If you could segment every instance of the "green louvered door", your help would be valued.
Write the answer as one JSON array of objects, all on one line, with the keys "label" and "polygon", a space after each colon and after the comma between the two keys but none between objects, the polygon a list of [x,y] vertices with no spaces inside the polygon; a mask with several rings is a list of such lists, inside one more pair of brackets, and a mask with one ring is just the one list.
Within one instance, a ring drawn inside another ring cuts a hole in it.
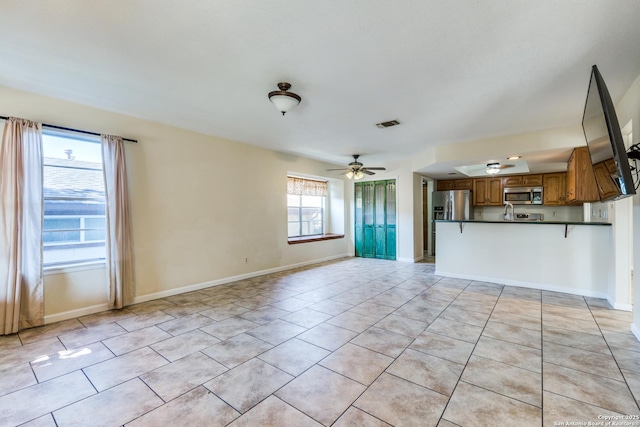
[{"label": "green louvered door", "polygon": [[396,260],[396,210],[395,203],[396,199],[395,180],[355,183],[355,256]]},{"label": "green louvered door", "polygon": [[363,191],[363,220],[362,253],[361,257],[375,257],[374,210],[374,187],[373,183],[362,183]]},{"label": "green louvered door", "polygon": [[385,226],[385,249],[386,259],[396,260],[396,187],[395,180],[386,180],[385,195],[386,200],[385,207],[385,219],[386,217]]}]

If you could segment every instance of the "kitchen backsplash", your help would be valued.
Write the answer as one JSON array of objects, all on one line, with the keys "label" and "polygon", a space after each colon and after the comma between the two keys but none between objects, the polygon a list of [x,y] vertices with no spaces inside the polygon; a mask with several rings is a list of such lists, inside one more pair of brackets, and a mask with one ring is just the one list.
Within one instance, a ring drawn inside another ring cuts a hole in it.
[{"label": "kitchen backsplash", "polygon": [[[515,214],[524,213],[532,214],[539,213],[544,215],[544,221],[583,221],[583,206],[542,206],[520,205],[515,205],[514,210]],[[490,221],[499,220],[503,220],[504,207],[476,207],[473,212],[475,220],[486,220]]]}]

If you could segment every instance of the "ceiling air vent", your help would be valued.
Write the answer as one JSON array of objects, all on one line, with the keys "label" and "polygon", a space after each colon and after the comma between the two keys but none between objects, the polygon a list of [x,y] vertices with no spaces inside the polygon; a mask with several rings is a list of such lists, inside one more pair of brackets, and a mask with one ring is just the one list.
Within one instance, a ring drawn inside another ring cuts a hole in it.
[{"label": "ceiling air vent", "polygon": [[379,128],[386,128],[398,125],[400,124],[400,122],[396,120],[391,120],[393,121],[382,122],[375,125]]}]

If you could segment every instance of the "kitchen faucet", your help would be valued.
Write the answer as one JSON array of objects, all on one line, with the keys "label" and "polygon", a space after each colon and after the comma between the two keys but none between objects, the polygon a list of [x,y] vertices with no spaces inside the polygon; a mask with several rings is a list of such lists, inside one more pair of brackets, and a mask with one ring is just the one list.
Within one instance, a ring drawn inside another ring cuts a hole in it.
[{"label": "kitchen faucet", "polygon": [[[514,207],[512,203],[508,202],[505,202],[505,207],[504,211],[503,218],[506,221],[514,221],[515,219],[514,211]],[[510,206],[511,210],[511,213],[509,214],[508,215],[507,211]]]}]

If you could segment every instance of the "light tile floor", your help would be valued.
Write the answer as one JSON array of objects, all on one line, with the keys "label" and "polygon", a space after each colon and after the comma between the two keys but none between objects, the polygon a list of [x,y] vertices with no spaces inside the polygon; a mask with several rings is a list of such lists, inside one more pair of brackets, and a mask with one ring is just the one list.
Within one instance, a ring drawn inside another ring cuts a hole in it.
[{"label": "light tile floor", "polygon": [[572,295],[434,276],[434,264],[349,258],[232,283],[36,328],[0,338],[0,425],[56,426],[183,426],[498,426],[597,425],[609,421],[638,426],[640,390],[640,342],[630,333],[631,313],[613,310],[602,300]]}]

